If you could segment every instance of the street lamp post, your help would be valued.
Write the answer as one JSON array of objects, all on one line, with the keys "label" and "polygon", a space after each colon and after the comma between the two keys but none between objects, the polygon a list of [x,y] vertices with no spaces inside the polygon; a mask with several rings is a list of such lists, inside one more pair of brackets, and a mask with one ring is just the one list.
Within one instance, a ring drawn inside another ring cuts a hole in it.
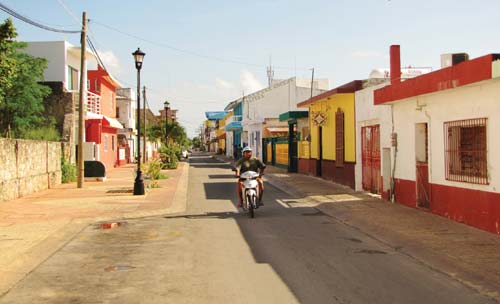
[{"label": "street lamp post", "polygon": [[167,147],[168,145],[168,117],[170,109],[170,103],[167,101],[164,102],[165,118],[165,143]]},{"label": "street lamp post", "polygon": [[140,71],[142,67],[142,63],[145,55],[139,48],[132,54],[134,56],[135,64],[137,71],[137,174],[134,185],[134,189],[133,194],[136,195],[145,195],[144,183],[142,173],[140,166],[141,165],[140,132]]}]

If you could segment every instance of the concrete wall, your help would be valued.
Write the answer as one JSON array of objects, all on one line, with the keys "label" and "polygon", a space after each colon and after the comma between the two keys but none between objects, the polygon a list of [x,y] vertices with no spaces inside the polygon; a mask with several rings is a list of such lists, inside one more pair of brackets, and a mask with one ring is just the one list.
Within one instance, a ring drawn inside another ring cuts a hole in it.
[{"label": "concrete wall", "polygon": [[[381,105],[375,106],[373,94],[374,90],[378,89],[387,85],[386,83],[366,88],[362,90],[355,92],[356,142],[356,155],[355,178],[356,183],[355,190],[360,191],[362,190],[362,163],[361,128],[367,126],[380,125],[380,146],[381,154],[384,148],[390,148],[392,153],[390,135],[392,127],[391,122],[391,110],[390,105]],[[389,186],[389,180],[390,176],[384,176],[383,190],[387,190]],[[384,159],[381,156],[381,174],[383,177]]]},{"label": "concrete wall", "polygon": [[[498,169],[500,165],[500,158],[496,157],[500,148],[500,143],[497,139],[496,133],[500,128],[500,104],[497,99],[500,94],[500,79],[496,78],[472,85],[407,99],[394,104],[394,116],[395,128],[398,133],[398,152],[395,176],[402,179],[414,181],[416,177],[415,127],[417,123],[428,123],[429,131],[429,165],[431,169],[429,173],[429,183],[493,192],[500,192],[500,175]],[[444,122],[457,120],[478,118],[487,117],[487,155],[488,185],[482,185],[445,180],[445,160],[444,145],[445,141],[443,127]]]},{"label": "concrete wall", "polygon": [[35,192],[54,187],[56,185],[61,183],[61,143],[57,142],[52,142],[11,139],[4,139],[0,138],[0,169],[0,201],[5,201],[15,199]]},{"label": "concrete wall", "polygon": [[[48,60],[48,65],[44,72],[44,80],[50,82],[60,82],[65,83],[67,82],[66,59],[66,45],[64,41],[53,41],[49,42],[29,42],[25,52],[35,57],[44,58]],[[80,64],[73,66],[79,69]]]},{"label": "concrete wall", "polygon": [[[326,98],[316,101],[309,106],[310,113],[319,112],[327,114],[327,121],[322,127],[323,159],[328,160],[336,160],[336,148],[335,143],[336,125],[336,112],[338,108],[341,108],[344,113],[344,162],[356,162],[355,151],[355,124],[354,101],[354,93],[346,93],[344,94],[336,94]],[[311,158],[319,159],[319,128],[316,124],[311,124]],[[312,119],[312,114],[310,114],[310,119]]]}]

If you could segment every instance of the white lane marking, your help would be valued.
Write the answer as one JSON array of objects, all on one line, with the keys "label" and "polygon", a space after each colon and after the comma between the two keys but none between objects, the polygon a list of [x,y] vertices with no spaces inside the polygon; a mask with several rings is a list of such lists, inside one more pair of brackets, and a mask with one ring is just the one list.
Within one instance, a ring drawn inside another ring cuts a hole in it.
[{"label": "white lane marking", "polygon": [[285,208],[292,208],[287,204],[282,201],[283,200],[278,199],[276,199],[276,203],[277,202]]}]

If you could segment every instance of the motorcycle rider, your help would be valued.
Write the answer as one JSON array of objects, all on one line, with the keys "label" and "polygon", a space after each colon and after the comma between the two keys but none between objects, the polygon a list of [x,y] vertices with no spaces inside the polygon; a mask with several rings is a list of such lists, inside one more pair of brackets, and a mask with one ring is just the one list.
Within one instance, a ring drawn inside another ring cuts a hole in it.
[{"label": "motorcycle rider", "polygon": [[[262,176],[266,167],[266,165],[260,160],[258,158],[252,157],[252,150],[248,145],[242,149],[243,157],[235,163],[235,176],[239,177],[241,173],[248,171],[253,171],[259,173],[259,177],[256,179],[258,183],[259,187],[259,204],[263,206],[262,200],[264,188],[263,185]],[[239,200],[239,204],[238,207],[242,207],[243,203],[242,190],[242,181],[238,180],[237,188]]]}]

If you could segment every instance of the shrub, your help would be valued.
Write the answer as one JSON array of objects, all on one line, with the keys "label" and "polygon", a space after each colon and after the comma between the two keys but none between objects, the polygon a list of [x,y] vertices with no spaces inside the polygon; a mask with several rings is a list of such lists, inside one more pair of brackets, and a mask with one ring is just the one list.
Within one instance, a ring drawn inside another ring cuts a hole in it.
[{"label": "shrub", "polygon": [[66,159],[62,158],[61,161],[61,167],[62,175],[61,179],[62,183],[66,183],[75,182],[77,179],[77,168],[76,166],[69,163]]},{"label": "shrub", "polygon": [[42,127],[25,130],[22,131],[19,137],[25,139],[37,140],[52,141],[60,141],[60,135],[58,130],[53,126],[44,126]]},{"label": "shrub", "polygon": [[179,160],[182,153],[181,149],[178,147],[172,147],[162,146],[159,151],[162,164],[162,167],[166,169],[176,169],[178,164],[178,160]]},{"label": "shrub", "polygon": [[152,159],[147,165],[144,171],[146,176],[152,181],[149,185],[150,188],[158,188],[160,187],[158,181],[160,179],[165,179],[168,177],[161,172],[162,166],[162,165],[161,161],[157,159]]}]

